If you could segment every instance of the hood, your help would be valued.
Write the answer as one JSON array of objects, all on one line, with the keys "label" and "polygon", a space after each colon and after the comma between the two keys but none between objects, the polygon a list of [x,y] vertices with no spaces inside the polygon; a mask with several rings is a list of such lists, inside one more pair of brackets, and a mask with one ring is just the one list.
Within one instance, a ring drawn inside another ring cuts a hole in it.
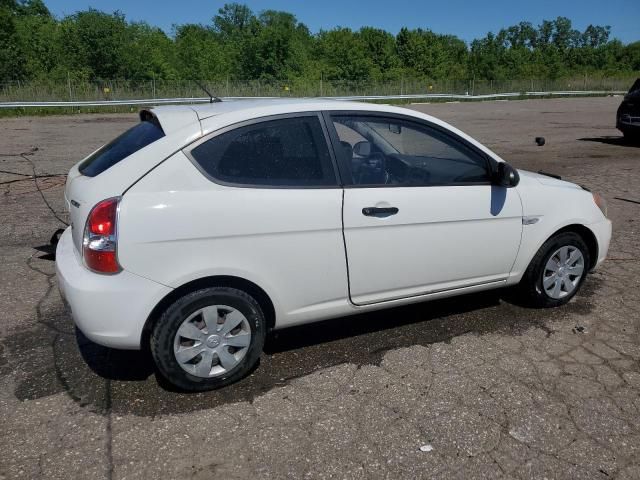
[{"label": "hood", "polygon": [[574,188],[583,189],[579,185],[566,181],[558,179],[545,175],[524,170],[517,170],[520,176],[520,180],[522,184],[531,185],[540,184],[545,186],[565,188]]},{"label": "hood", "polygon": [[633,98],[640,98],[640,78],[638,78],[631,87],[628,92],[625,96],[625,100],[627,100]]},{"label": "hood", "polygon": [[624,101],[639,100],[640,98],[640,90],[636,90],[626,94],[624,97]]}]

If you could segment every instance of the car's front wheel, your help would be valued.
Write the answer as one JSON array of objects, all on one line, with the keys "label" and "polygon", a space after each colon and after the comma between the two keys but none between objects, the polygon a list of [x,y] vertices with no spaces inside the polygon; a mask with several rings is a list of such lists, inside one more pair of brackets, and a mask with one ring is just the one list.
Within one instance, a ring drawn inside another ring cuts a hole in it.
[{"label": "car's front wheel", "polygon": [[589,251],[582,237],[572,232],[563,232],[552,237],[543,244],[530,263],[519,285],[519,289],[525,303],[537,307],[555,307],[567,303],[578,291],[585,279],[590,263]]},{"label": "car's front wheel", "polygon": [[204,391],[222,387],[243,378],[258,362],[264,343],[266,328],[263,312],[255,299],[243,291],[226,287],[211,287],[192,292],[179,299],[166,310],[155,324],[150,337],[151,352],[161,375],[178,388],[189,391]]}]

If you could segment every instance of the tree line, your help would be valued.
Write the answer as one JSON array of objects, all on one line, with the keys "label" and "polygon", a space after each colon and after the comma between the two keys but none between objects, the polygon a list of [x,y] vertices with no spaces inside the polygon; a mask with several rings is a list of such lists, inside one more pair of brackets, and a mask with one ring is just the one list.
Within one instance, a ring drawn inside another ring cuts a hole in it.
[{"label": "tree line", "polygon": [[275,81],[285,79],[311,80],[388,81],[404,78],[501,80],[529,78],[554,79],[586,74],[610,76],[631,75],[640,70],[640,41],[628,44],[610,38],[610,26],[589,25],[584,31],[575,30],[570,19],[562,17],[544,21],[538,26],[523,22],[467,43],[453,35],[438,34],[426,28],[410,29],[402,28],[396,36],[380,28],[366,27],[356,30],[338,27],[313,34],[291,13],[269,9],[256,13],[245,5],[234,3],[224,5],[207,23],[175,25],[171,35],[145,22],[130,22],[119,12],[108,13],[93,9],[85,10],[60,18],[53,16],[42,0],[0,0],[0,81],[29,80],[43,81],[84,80],[123,78],[131,80],[219,80],[226,79]]}]

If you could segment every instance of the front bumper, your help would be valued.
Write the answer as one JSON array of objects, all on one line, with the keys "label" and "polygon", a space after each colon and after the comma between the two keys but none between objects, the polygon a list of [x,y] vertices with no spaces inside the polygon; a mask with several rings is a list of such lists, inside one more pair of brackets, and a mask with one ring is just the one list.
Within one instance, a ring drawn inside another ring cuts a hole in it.
[{"label": "front bumper", "polygon": [[85,268],[79,253],[73,244],[70,227],[61,236],[56,249],[56,271],[60,292],[64,300],[69,304],[75,324],[88,338],[96,343],[109,347],[123,349],[140,349],[142,329],[153,308],[173,289],[126,271],[113,275],[103,275],[92,272]]},{"label": "front bumper", "polygon": [[631,114],[627,113],[618,115],[616,123],[616,128],[622,132],[626,134],[635,134],[640,133],[640,112]]},{"label": "front bumper", "polygon": [[609,249],[612,232],[612,222],[608,219],[601,220],[603,221],[587,225],[595,235],[598,245],[598,257],[593,269],[596,269],[606,258]]}]

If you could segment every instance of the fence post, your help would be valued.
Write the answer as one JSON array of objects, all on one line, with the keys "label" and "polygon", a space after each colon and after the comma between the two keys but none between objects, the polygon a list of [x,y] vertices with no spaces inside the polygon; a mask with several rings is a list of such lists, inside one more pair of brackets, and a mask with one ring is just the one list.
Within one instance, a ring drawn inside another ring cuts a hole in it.
[{"label": "fence post", "polygon": [[67,72],[67,77],[68,83],[67,81],[68,86],[69,96],[69,101],[73,101],[72,95],[72,91],[70,78],[70,74],[71,73]]}]

